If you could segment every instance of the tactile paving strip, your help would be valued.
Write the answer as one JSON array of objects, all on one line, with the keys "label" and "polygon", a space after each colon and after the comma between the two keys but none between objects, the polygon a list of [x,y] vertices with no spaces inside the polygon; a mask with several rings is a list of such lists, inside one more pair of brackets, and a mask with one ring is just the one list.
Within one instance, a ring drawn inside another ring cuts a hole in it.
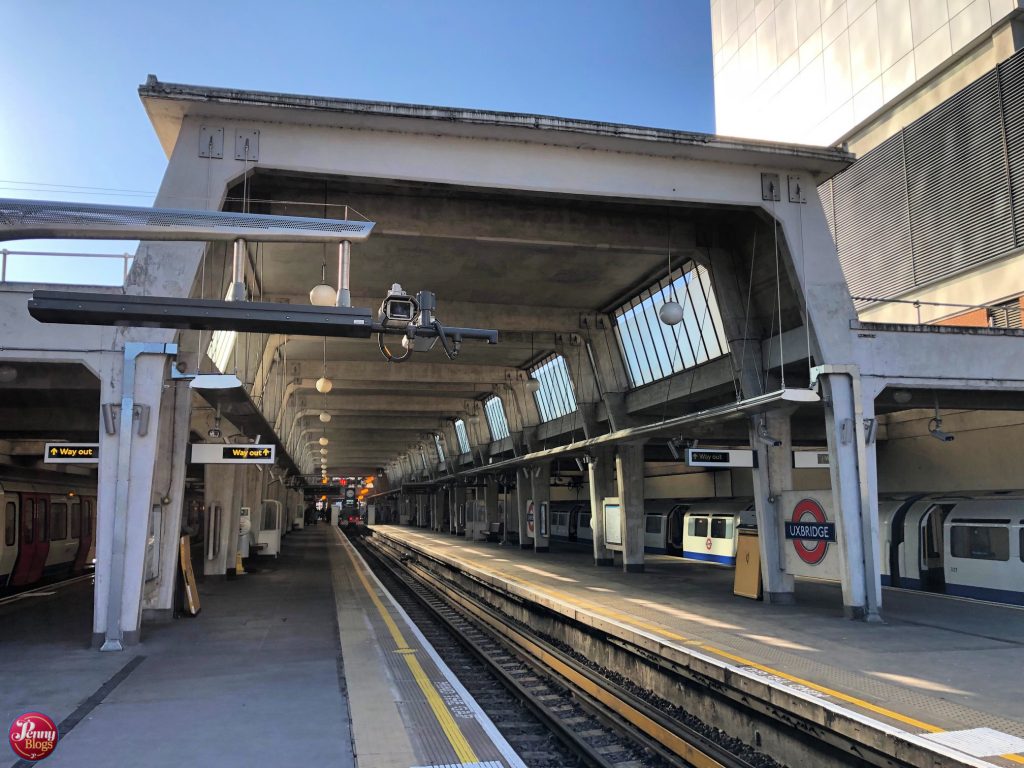
[{"label": "tactile paving strip", "polygon": [[925,735],[921,737],[976,757],[986,757],[1024,752],[1024,739],[997,731],[989,728],[977,728],[968,730],[950,731]]}]

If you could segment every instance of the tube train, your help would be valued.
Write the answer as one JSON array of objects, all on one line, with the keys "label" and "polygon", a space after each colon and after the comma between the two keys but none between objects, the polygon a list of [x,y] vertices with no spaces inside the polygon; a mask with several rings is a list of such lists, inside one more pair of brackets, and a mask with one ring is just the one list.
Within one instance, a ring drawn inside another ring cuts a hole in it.
[{"label": "tube train", "polygon": [[[655,554],[670,554],[690,559],[730,566],[735,565],[739,526],[756,526],[753,500],[703,499],[682,501],[656,499],[645,502],[645,552]],[[550,510],[551,539],[568,543],[590,546],[593,539],[590,504],[584,502],[552,502]]]},{"label": "tube train", "polygon": [[[925,494],[879,498],[881,577],[882,585],[1020,605],[1024,605],[1024,492],[949,494],[945,495]],[[704,500],[648,500],[645,506],[645,551],[735,567],[739,528],[756,526],[754,506],[750,499],[712,499]],[[591,546],[592,538],[590,503],[588,501],[551,503],[551,539],[581,546]]]},{"label": "tube train", "polygon": [[0,477],[0,509],[3,515],[3,535],[0,539],[0,589],[17,589],[26,587],[48,577],[80,573],[93,566],[96,524],[96,482],[89,478],[64,475],[26,473],[22,476],[6,470]]},{"label": "tube train", "polygon": [[[95,555],[97,504],[96,480],[89,477],[4,467],[0,471],[0,511],[4,530],[0,538],[0,592],[22,590],[38,582],[83,573],[93,568]],[[195,544],[202,541],[203,502],[187,492],[181,522],[182,532],[193,535]]]}]

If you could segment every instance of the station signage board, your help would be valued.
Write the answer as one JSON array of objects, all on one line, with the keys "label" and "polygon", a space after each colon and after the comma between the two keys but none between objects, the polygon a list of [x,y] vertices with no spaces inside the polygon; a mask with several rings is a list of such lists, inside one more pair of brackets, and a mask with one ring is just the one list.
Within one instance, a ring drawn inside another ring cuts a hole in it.
[{"label": "station signage board", "polygon": [[202,464],[274,464],[277,446],[270,444],[249,444],[231,445],[199,443],[191,445],[191,462]]},{"label": "station signage board", "polygon": [[826,450],[794,450],[792,453],[794,468],[830,468],[830,453]]},{"label": "station signage board", "polygon": [[99,443],[46,443],[44,450],[44,463],[99,463]]},{"label": "station signage board", "polygon": [[702,467],[733,468],[753,468],[757,466],[754,451],[749,449],[705,449],[691,448],[686,450],[686,460],[688,465]]},{"label": "station signage board", "polygon": [[784,491],[777,496],[777,503],[780,513],[779,527],[786,544],[784,548],[785,570],[791,574],[829,580],[840,580],[840,557],[833,553],[842,543],[842,532],[839,519],[833,508],[830,490]]}]

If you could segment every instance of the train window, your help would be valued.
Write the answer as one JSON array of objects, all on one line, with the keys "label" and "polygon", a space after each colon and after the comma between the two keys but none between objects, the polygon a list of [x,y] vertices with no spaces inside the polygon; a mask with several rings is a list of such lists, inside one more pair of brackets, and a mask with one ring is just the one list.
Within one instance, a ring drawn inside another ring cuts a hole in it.
[{"label": "train window", "polygon": [[719,517],[713,517],[711,520],[711,537],[720,539],[731,538],[730,524],[731,520],[729,518]]},{"label": "train window", "polygon": [[659,516],[650,515],[646,517],[645,528],[645,532],[649,534],[657,534],[661,532],[662,526],[662,518]]},{"label": "train window", "polygon": [[580,528],[591,528],[591,513],[581,513],[578,524]]},{"label": "train window", "polygon": [[22,504],[22,542],[26,544],[31,544],[34,540],[34,530],[35,526],[34,509],[34,501],[30,499],[23,499]]},{"label": "train window", "polygon": [[81,504],[77,502],[71,505],[70,524],[70,538],[75,539],[79,539],[81,535],[82,515]]},{"label": "train window", "polygon": [[51,540],[63,540],[67,538],[68,511],[66,503],[56,503],[51,505],[49,527],[51,536]]},{"label": "train window", "polygon": [[958,558],[1004,561],[1009,560],[1009,529],[1004,527],[994,527],[959,525],[952,525],[951,530],[951,556]]},{"label": "train window", "polygon": [[704,517],[690,517],[690,530],[689,535],[696,537],[706,538],[708,534],[708,518]]},{"label": "train window", "polygon": [[16,507],[14,501],[10,501],[6,503],[5,516],[5,546],[14,546],[16,539],[16,524],[17,520]]}]

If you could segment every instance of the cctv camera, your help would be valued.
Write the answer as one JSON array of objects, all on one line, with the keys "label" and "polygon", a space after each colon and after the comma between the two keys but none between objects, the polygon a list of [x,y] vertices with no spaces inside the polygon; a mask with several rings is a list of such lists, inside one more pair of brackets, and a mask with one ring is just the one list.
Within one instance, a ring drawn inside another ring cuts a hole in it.
[{"label": "cctv camera", "polygon": [[208,430],[208,437],[215,439],[222,437],[222,432],[218,427],[214,427]]},{"label": "cctv camera", "polygon": [[781,440],[774,438],[769,435],[763,434],[759,434],[758,439],[767,446],[772,447],[780,447],[782,444]]},{"label": "cctv camera", "polygon": [[955,439],[954,435],[947,433],[937,428],[930,429],[931,436],[943,442],[951,442]]}]

